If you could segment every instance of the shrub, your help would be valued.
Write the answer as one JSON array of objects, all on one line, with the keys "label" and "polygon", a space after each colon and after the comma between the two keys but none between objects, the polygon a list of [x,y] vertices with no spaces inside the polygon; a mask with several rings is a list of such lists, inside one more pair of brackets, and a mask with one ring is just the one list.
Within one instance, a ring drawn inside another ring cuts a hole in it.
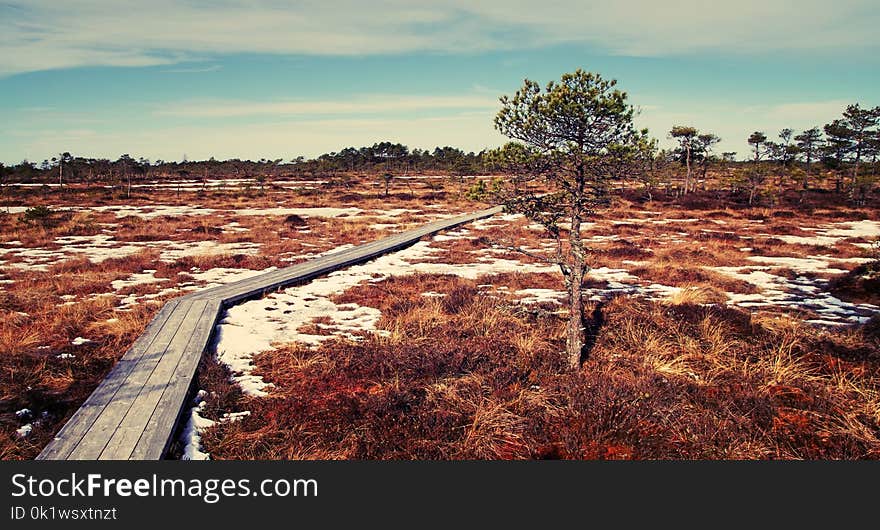
[{"label": "shrub", "polygon": [[47,224],[52,218],[55,213],[51,208],[43,205],[37,205],[39,206],[31,207],[24,211],[20,218],[20,221],[25,223],[38,222],[42,224]]},{"label": "shrub", "polygon": [[477,180],[467,191],[465,195],[470,200],[477,201],[481,201],[485,199],[488,195],[488,191],[484,181],[482,180]]}]

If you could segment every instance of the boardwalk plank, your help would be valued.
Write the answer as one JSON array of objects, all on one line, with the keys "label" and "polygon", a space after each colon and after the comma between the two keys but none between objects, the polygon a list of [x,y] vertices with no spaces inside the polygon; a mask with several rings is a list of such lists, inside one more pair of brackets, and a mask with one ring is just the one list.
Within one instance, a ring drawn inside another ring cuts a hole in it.
[{"label": "boardwalk plank", "polygon": [[141,437],[135,446],[129,458],[137,460],[153,460],[162,458],[170,445],[171,438],[178,424],[188,411],[187,400],[200,360],[212,337],[221,309],[221,304],[219,300],[209,302],[182,356],[178,365],[148,423]]},{"label": "boardwalk plank", "polygon": [[94,423],[85,434],[82,439],[70,455],[68,459],[79,460],[92,460],[98,458],[157,364],[182,323],[192,302],[184,301],[177,306],[167,319],[167,323],[127,377],[114,397]]},{"label": "boardwalk plank", "polygon": [[127,411],[99,457],[102,460],[115,460],[128,459],[136,442],[140,439],[142,434],[179,362],[195,330],[203,316],[208,301],[193,301],[180,326],[150,375]]}]

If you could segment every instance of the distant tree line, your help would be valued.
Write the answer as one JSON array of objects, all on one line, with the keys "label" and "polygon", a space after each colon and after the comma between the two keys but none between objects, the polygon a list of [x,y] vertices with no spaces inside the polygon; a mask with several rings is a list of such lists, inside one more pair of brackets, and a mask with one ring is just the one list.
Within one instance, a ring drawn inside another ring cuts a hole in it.
[{"label": "distant tree line", "polygon": [[[745,140],[750,148],[739,158],[736,152],[717,152],[716,148],[721,139],[712,132],[702,131],[691,125],[674,125],[666,135],[677,143],[673,149],[659,149],[657,141],[643,134],[638,146],[640,160],[647,160],[647,166],[621,174],[621,180],[640,182],[649,200],[657,190],[664,189],[668,195],[681,196],[707,189],[709,172],[713,173],[712,186],[745,195],[749,204],[770,200],[786,189],[799,189],[802,193],[815,188],[833,189],[856,204],[863,204],[878,182],[878,157],[880,150],[880,107],[864,108],[856,103],[846,107],[841,116],[827,124],[800,131],[785,127],[772,137],[763,131],[755,131]],[[493,173],[499,169],[490,156],[491,151],[469,152],[448,146],[425,149],[411,149],[402,144],[385,141],[362,147],[349,147],[312,158],[242,160],[238,159],[171,162],[134,157],[125,153],[115,160],[81,157],[63,152],[38,164],[27,160],[8,167],[0,163],[0,187],[12,182],[64,185],[69,183],[110,184],[131,191],[132,182],[155,180],[253,179],[263,186],[267,180],[286,178],[308,178],[323,179],[358,174],[377,176],[387,185],[393,177],[427,172],[458,176]]]},{"label": "distant tree line", "polygon": [[448,146],[437,147],[432,150],[411,149],[401,143],[382,142],[360,148],[348,147],[338,152],[326,153],[310,160],[300,155],[289,160],[280,159],[240,160],[242,159],[191,161],[172,162],[133,157],[125,153],[115,160],[80,157],[64,152],[39,164],[26,160],[9,167],[0,166],[0,178],[3,183],[10,182],[59,184],[72,183],[120,183],[124,185],[143,180],[158,179],[191,179],[195,180],[239,178],[322,177],[354,173],[405,175],[420,172],[434,172],[457,175],[475,174],[484,170],[483,152],[475,153]]}]

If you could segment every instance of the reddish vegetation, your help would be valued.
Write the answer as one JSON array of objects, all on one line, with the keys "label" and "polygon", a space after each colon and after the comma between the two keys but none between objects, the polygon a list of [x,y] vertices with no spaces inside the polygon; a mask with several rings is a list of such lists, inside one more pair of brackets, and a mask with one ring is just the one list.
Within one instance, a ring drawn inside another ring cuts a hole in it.
[{"label": "reddish vegetation", "polygon": [[[880,406],[876,386],[880,356],[880,338],[870,326],[861,331],[822,331],[787,320],[761,320],[739,310],[683,304],[667,305],[620,297],[601,308],[603,322],[584,370],[573,374],[562,370],[562,321],[551,315],[537,316],[519,311],[515,304],[476,295],[475,284],[446,276],[395,280],[353,289],[340,299],[381,307],[388,338],[369,336],[360,342],[332,341],[315,350],[294,346],[257,356],[258,371],[276,386],[268,399],[235,399],[235,405],[253,411],[249,418],[207,430],[202,442],[214,458],[498,459],[543,458],[609,459],[726,458],[880,458]],[[443,299],[419,297],[413,293],[413,282],[448,295]],[[215,380],[211,390],[223,394],[226,383]]]},{"label": "reddish vegetation", "polygon": [[[626,192],[601,214],[587,236],[618,236],[591,240],[593,267],[624,268],[644,281],[689,288],[666,302],[647,302],[634,297],[618,297],[599,308],[590,357],[581,373],[565,373],[561,363],[563,315],[555,305],[523,305],[507,292],[533,288],[564,290],[559,274],[500,273],[472,281],[450,276],[417,275],[364,284],[335,298],[336,303],[354,303],[381,309],[386,336],[366,336],[359,342],[332,340],[315,350],[293,345],[255,357],[259,373],[275,386],[268,398],[246,398],[210,358],[201,364],[199,386],[210,391],[205,414],[217,420],[224,412],[251,410],[249,418],[208,429],[202,441],[213,458],[533,458],[645,459],[662,458],[880,458],[880,318],[855,328],[821,329],[769,311],[750,313],[725,307],[725,292],[754,294],[754,286],[703,267],[747,265],[745,245],[756,255],[864,257],[863,240],[844,240],[829,248],[786,243],[774,236],[812,234],[802,229],[824,223],[878,218],[877,207],[851,208],[833,196],[817,194],[800,205],[794,197],[771,209],[724,203],[708,193],[642,203],[641,192]],[[38,223],[22,223],[16,215],[0,215],[0,243],[20,241],[16,246],[61,249],[56,237],[98,234],[109,225],[118,242],[199,241],[260,243],[257,255],[189,256],[162,263],[158,248],[95,264],[79,256],[40,271],[4,267],[0,301],[0,459],[33,458],[139,334],[160,304],[143,303],[123,313],[115,296],[93,296],[113,291],[110,283],[149,269],[167,282],[127,287],[113,294],[146,295],[190,281],[192,269],[281,267],[342,244],[371,240],[426,221],[424,215],[405,213],[392,219],[368,217],[328,219],[223,215],[117,219],[113,212],[67,212]],[[436,213],[455,213],[479,208],[436,181],[384,197],[374,181],[363,179],[347,190],[287,190],[186,193],[137,191],[130,201],[115,190],[19,190],[15,204],[66,206],[87,204],[184,205],[193,201],[206,208],[338,207],[423,209],[428,202],[443,205]],[[437,241],[432,262],[471,263],[493,243],[517,242],[535,250],[546,241],[522,219],[471,233],[478,238]],[[852,271],[829,286],[841,298],[877,304],[876,279],[864,278],[867,268],[851,265]],[[14,433],[25,422],[13,414],[24,407],[34,411],[34,430],[25,438]],[[222,232],[217,228],[234,220],[248,232]],[[495,252],[493,257],[536,261],[512,252]],[[767,272],[790,277],[800,273],[779,268]],[[75,337],[90,337],[94,342],[72,346]],[[652,223],[664,217],[697,221]],[[306,331],[327,334],[329,329],[311,325]],[[375,223],[394,223],[397,227],[376,229]],[[428,290],[445,296],[423,297]]]}]

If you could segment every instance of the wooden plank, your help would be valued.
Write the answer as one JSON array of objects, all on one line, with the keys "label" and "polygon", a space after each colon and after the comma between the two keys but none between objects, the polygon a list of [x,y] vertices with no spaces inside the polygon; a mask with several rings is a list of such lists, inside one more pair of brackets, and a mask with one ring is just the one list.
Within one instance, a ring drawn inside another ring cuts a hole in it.
[{"label": "wooden plank", "polygon": [[97,459],[103,450],[114,432],[162,356],[184,319],[192,302],[182,301],[169,316],[165,325],[120,387],[113,399],[105,408],[71,453],[68,459],[79,460],[90,460]]},{"label": "wooden plank", "polygon": [[170,445],[172,437],[176,431],[179,423],[189,410],[188,401],[190,390],[203,354],[212,338],[221,309],[221,304],[219,300],[210,301],[184,352],[178,365],[148,423],[140,439],[135,446],[129,458],[135,460],[153,460],[163,458]]},{"label": "wooden plank", "polygon": [[141,436],[179,362],[200,320],[207,305],[207,301],[194,301],[190,306],[183,321],[150,375],[108,441],[106,446],[99,456],[99,460],[117,460],[128,459],[135,445]]},{"label": "wooden plank", "polygon": [[181,301],[174,299],[165,304],[146,327],[144,332],[136,340],[84,403],[65,424],[50,443],[45,447],[36,458],[40,460],[55,460],[67,458],[106,406],[113,398],[139,359],[150,346],[166,323],[168,317]]}]

